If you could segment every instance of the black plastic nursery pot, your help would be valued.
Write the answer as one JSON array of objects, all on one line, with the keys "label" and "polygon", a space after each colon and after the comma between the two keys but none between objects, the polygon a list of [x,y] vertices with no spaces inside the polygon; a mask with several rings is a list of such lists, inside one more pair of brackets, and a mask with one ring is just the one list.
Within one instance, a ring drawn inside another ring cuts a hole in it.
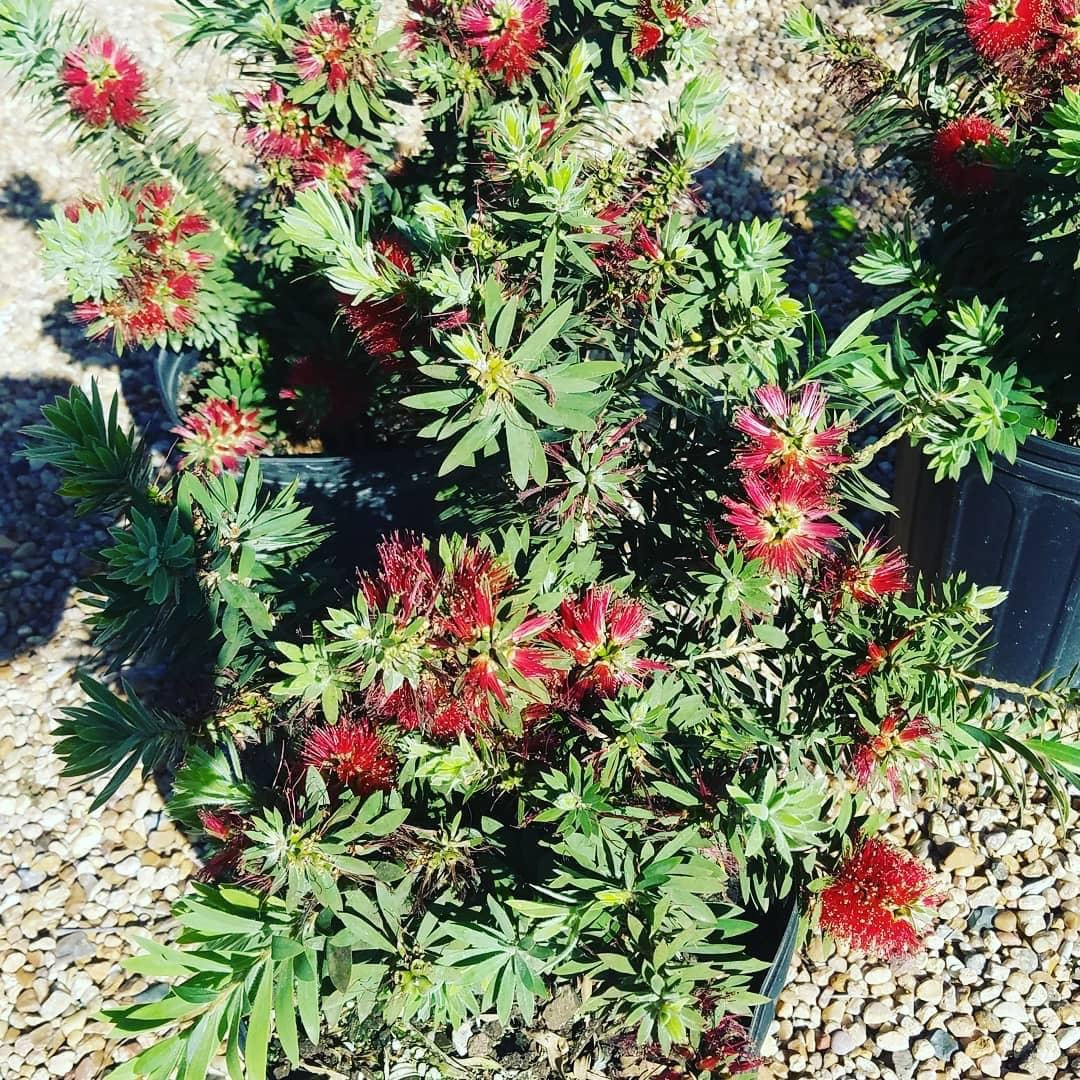
[{"label": "black plastic nursery pot", "polygon": [[905,444],[897,455],[894,500],[900,512],[894,535],[916,569],[933,578],[963,572],[978,585],[998,585],[1009,592],[1007,600],[993,611],[993,625],[982,670],[996,679],[1027,684],[1049,671],[1080,686],[1080,513],[1080,448],[1032,436],[1021,448],[1014,464],[997,457],[991,483],[986,484],[977,465],[971,464],[956,482],[935,483],[918,451]]},{"label": "black plastic nursery pot", "polygon": [[[268,486],[281,489],[296,480],[299,498],[313,507],[315,519],[336,525],[335,538],[330,544],[351,562],[367,563],[377,541],[388,532],[399,530],[430,532],[436,523],[437,459],[430,453],[410,447],[359,451],[354,455],[268,455],[258,458],[262,477]],[[192,371],[199,360],[198,353],[161,350],[153,356],[155,379],[169,427],[177,427],[181,422],[177,406],[183,377]]]},{"label": "black plastic nursery pot", "polygon": [[775,1016],[781,993],[786,985],[799,936],[799,928],[802,912],[793,893],[786,903],[774,906],[763,918],[750,943],[750,952],[769,963],[754,990],[769,1000],[753,1007],[748,1028],[748,1035],[757,1052],[761,1050]]}]

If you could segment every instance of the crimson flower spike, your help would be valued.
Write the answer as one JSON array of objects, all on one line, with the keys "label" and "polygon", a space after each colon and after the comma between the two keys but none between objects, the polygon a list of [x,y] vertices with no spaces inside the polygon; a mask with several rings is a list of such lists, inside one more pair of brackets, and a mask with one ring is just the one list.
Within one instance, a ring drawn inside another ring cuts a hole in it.
[{"label": "crimson flower spike", "polygon": [[912,919],[922,909],[936,907],[945,898],[936,892],[933,876],[927,868],[893,844],[876,837],[863,842],[840,868],[830,884],[820,894],[820,927],[834,937],[848,941],[854,948],[896,961],[908,958],[922,949],[922,942]]}]

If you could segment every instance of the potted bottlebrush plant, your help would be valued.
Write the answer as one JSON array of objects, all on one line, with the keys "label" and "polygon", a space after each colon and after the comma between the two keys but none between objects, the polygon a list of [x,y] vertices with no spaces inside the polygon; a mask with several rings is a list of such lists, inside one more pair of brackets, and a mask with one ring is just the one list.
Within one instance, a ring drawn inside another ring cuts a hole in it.
[{"label": "potted bottlebrush plant", "polygon": [[[42,224],[46,267],[68,282],[75,320],[120,349],[148,348],[182,467],[236,468],[249,456],[263,457],[262,477],[283,484],[295,477],[340,508],[354,499],[374,525],[433,518],[415,413],[398,405],[420,366],[438,352],[437,335],[459,319],[471,300],[469,280],[519,272],[512,262],[541,233],[542,223],[522,213],[520,225],[501,227],[504,207],[477,208],[494,190],[485,165],[493,115],[512,101],[536,112],[556,157],[567,126],[595,122],[596,139],[618,138],[607,101],[629,97],[641,76],[664,78],[708,50],[701,18],[692,7],[528,2],[387,7],[376,2],[278,3],[264,11],[206,0],[185,3],[180,46],[210,41],[242,52],[241,89],[231,99],[239,141],[258,167],[258,184],[242,191],[222,180],[222,167],[172,117],[130,49],[71,15],[52,15],[48,0],[18,0],[0,9],[0,61],[101,166],[102,184]],[[363,265],[335,281],[311,275],[312,264],[277,227],[293,200],[317,188],[380,223]],[[426,199],[441,200],[470,223],[462,236],[396,233],[393,220]],[[598,206],[582,207],[572,227],[580,242],[613,226]],[[610,164],[613,182],[650,166],[630,153]]]},{"label": "potted bottlebrush plant", "polygon": [[[356,580],[312,559],[322,538],[291,491],[266,492],[254,457],[237,476],[200,465],[154,482],[145,449],[96,395],[73,388],[30,433],[29,457],[56,468],[79,513],[110,512],[118,521],[89,586],[95,637],[115,663],[159,649],[186,675],[163,709],[137,689],[85,676],[88,701],[58,718],[58,747],[68,775],[102,783],[99,806],[134,768],[173,770],[169,811],[208,846],[202,878],[177,905],[178,943],[143,942],[130,967],[172,983],[163,1000],[113,1009],[117,1036],[155,1040],[117,1066],[113,1076],[200,1079],[220,1053],[231,1076],[256,1078],[349,1045],[349,1069],[392,1067],[399,1040],[424,1038],[458,1076],[500,1067],[500,1042],[556,1077],[603,1061],[610,1076],[719,1077],[753,1072],[768,1011],[740,1020],[779,990],[789,946],[813,927],[898,963],[919,953],[922,927],[943,894],[933,872],[880,836],[884,810],[912,784],[930,785],[979,752],[1017,754],[1042,775],[1067,813],[1066,781],[1080,781],[1080,750],[1057,731],[1077,696],[1062,687],[1028,688],[1017,712],[995,712],[992,683],[975,673],[983,628],[1001,592],[958,579],[926,587],[882,536],[857,531],[853,511],[884,505],[867,468],[919,411],[931,455],[948,462],[1024,428],[1011,411],[984,417],[993,356],[976,333],[950,366],[866,330],[884,314],[869,311],[828,344],[783,287],[784,239],[777,223],[730,227],[688,215],[658,234],[637,219],[629,252],[619,230],[580,259],[560,231],[553,267],[532,293],[510,276],[481,282],[436,362],[419,369],[437,387],[406,406],[436,413],[427,434],[445,445],[463,532],[386,536]],[[318,255],[330,280],[365,264],[365,225],[344,200],[321,188],[293,204],[283,228]],[[899,421],[867,445],[858,430],[878,414],[833,374],[853,369],[907,373],[889,386]],[[507,196],[543,176],[544,142],[532,139]],[[405,236],[441,211],[418,206],[399,223]],[[487,1049],[477,1062],[452,1047],[483,1033]],[[563,161],[592,137],[586,126],[568,133]],[[773,925],[771,949],[754,948],[753,932]],[[646,214],[653,201],[639,197],[623,214]],[[493,137],[492,172],[508,167]]]},{"label": "potted bottlebrush plant", "polygon": [[1026,440],[989,441],[971,466],[960,460],[930,477],[916,455],[900,451],[895,492],[902,513],[897,535],[917,566],[929,572],[966,572],[976,580],[1003,584],[1011,596],[998,610],[986,669],[1005,679],[1029,681],[1050,670],[1080,680],[1080,567],[1076,555],[1080,534],[1080,400],[1073,355],[1080,328],[1076,267],[1078,254],[1080,93],[1074,88],[1080,64],[1074,5],[1058,0],[1001,4],[986,0],[944,5],[926,0],[901,0],[881,5],[896,27],[905,55],[895,70],[869,44],[827,27],[814,13],[802,8],[791,21],[792,33],[825,62],[825,84],[850,106],[858,140],[905,161],[926,222],[927,234],[916,239],[911,232],[872,236],[854,271],[864,281],[894,290],[893,311],[906,318],[912,338],[950,363],[957,320],[946,312],[956,301],[965,303],[964,334],[978,333],[992,351],[998,380],[986,402],[988,410],[1003,409],[1002,386],[1026,386],[1039,398],[1042,416],[1025,419]]}]

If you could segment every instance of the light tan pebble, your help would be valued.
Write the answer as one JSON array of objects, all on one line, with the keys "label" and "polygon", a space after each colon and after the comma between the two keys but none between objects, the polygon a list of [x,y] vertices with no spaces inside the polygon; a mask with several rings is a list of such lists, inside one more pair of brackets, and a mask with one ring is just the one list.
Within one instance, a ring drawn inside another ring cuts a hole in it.
[{"label": "light tan pebble", "polygon": [[1061,943],[1061,935],[1056,931],[1047,931],[1036,935],[1032,941],[1032,947],[1036,953],[1042,955],[1057,951]]},{"label": "light tan pebble", "polygon": [[1003,1065],[1000,1055],[995,1052],[984,1057],[979,1060],[979,1066],[985,1075],[994,1078],[1001,1077]]},{"label": "light tan pebble", "polygon": [[1008,910],[997,912],[992,923],[996,929],[1008,932],[1015,932],[1017,928],[1017,917],[1014,911]]},{"label": "light tan pebble", "polygon": [[893,975],[888,967],[880,966],[869,969],[864,976],[864,980],[869,987],[883,986],[893,981]]},{"label": "light tan pebble", "polygon": [[886,1031],[878,1034],[875,1041],[879,1048],[889,1053],[896,1053],[906,1051],[911,1043],[908,1036],[899,1031]]},{"label": "light tan pebble", "polygon": [[915,992],[917,998],[932,1005],[939,1003],[943,997],[944,991],[944,985],[940,979],[933,978],[924,980],[917,985]]},{"label": "light tan pebble", "polygon": [[15,951],[7,954],[0,965],[0,971],[6,974],[11,974],[17,972],[25,966],[26,962],[26,957],[24,953]]},{"label": "light tan pebble", "polygon": [[1061,1055],[1059,1043],[1053,1034],[1047,1033],[1042,1036],[1036,1045],[1035,1052],[1039,1060],[1045,1063],[1050,1064],[1057,1062]]},{"label": "light tan pebble", "polygon": [[976,1030],[976,1026],[972,1016],[964,1014],[959,1014],[949,1018],[946,1022],[946,1028],[953,1036],[959,1040],[968,1039],[974,1037]]},{"label": "light tan pebble", "polygon": [[66,1076],[74,1066],[76,1061],[76,1054],[68,1049],[52,1055],[48,1062],[48,1069],[51,1074],[57,1076]]},{"label": "light tan pebble", "polygon": [[976,1061],[980,1060],[995,1050],[994,1040],[987,1035],[981,1035],[965,1046],[965,1051],[969,1057]]},{"label": "light tan pebble", "polygon": [[822,1020],[828,1022],[836,1023],[842,1021],[846,1014],[846,1004],[842,1001],[833,1001],[824,1006],[821,1011]]},{"label": "light tan pebble", "polygon": [[72,1005],[72,999],[69,994],[61,990],[54,990],[41,1004],[39,1012],[43,1019],[51,1021],[58,1017]]},{"label": "light tan pebble", "polygon": [[935,1050],[928,1040],[924,1039],[919,1039],[911,1046],[911,1052],[916,1062],[927,1061],[935,1056]]},{"label": "light tan pebble", "polygon": [[979,864],[980,860],[976,852],[969,847],[957,846],[946,857],[943,864],[945,870],[953,872],[972,870]]}]

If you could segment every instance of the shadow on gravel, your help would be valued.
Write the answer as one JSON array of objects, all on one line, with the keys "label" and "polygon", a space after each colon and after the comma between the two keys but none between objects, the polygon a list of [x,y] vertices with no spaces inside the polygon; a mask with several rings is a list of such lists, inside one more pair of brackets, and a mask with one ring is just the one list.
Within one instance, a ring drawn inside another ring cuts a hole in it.
[{"label": "shadow on gravel", "polygon": [[42,198],[42,190],[37,180],[28,174],[20,173],[8,177],[0,187],[0,215],[34,225],[45,219],[53,217],[54,205]]},{"label": "shadow on gravel", "polygon": [[[832,338],[857,313],[881,299],[879,294],[856,280],[849,266],[863,249],[864,233],[858,228],[845,232],[834,217],[834,211],[846,209],[846,201],[835,192],[847,188],[846,176],[860,174],[858,170],[845,170],[833,165],[832,187],[823,187],[799,200],[811,224],[802,226],[777,207],[785,193],[761,181],[759,170],[739,143],[732,144],[712,166],[697,177],[706,213],[732,226],[753,219],[783,218],[789,241],[787,255],[792,261],[785,274],[792,294],[800,300],[809,300],[823,322],[827,335]],[[800,159],[800,172],[805,172],[814,164],[807,159]]]},{"label": "shadow on gravel", "polygon": [[92,341],[86,338],[83,327],[72,320],[73,305],[67,301],[58,301],[42,319],[42,332],[70,357],[72,362],[86,368],[103,368],[118,367],[123,399],[136,426],[156,448],[167,449],[174,439],[167,434],[167,420],[154,382],[151,355],[144,350],[128,349],[118,357],[109,340]]},{"label": "shadow on gravel", "polygon": [[35,468],[15,453],[26,445],[20,429],[40,421],[42,406],[67,393],[71,384],[64,379],[22,379],[4,377],[0,379],[0,662],[22,654],[50,640],[62,616],[70,592],[80,574],[81,553],[105,534],[101,523],[74,520],[69,505],[56,492],[56,478],[49,472]]}]

